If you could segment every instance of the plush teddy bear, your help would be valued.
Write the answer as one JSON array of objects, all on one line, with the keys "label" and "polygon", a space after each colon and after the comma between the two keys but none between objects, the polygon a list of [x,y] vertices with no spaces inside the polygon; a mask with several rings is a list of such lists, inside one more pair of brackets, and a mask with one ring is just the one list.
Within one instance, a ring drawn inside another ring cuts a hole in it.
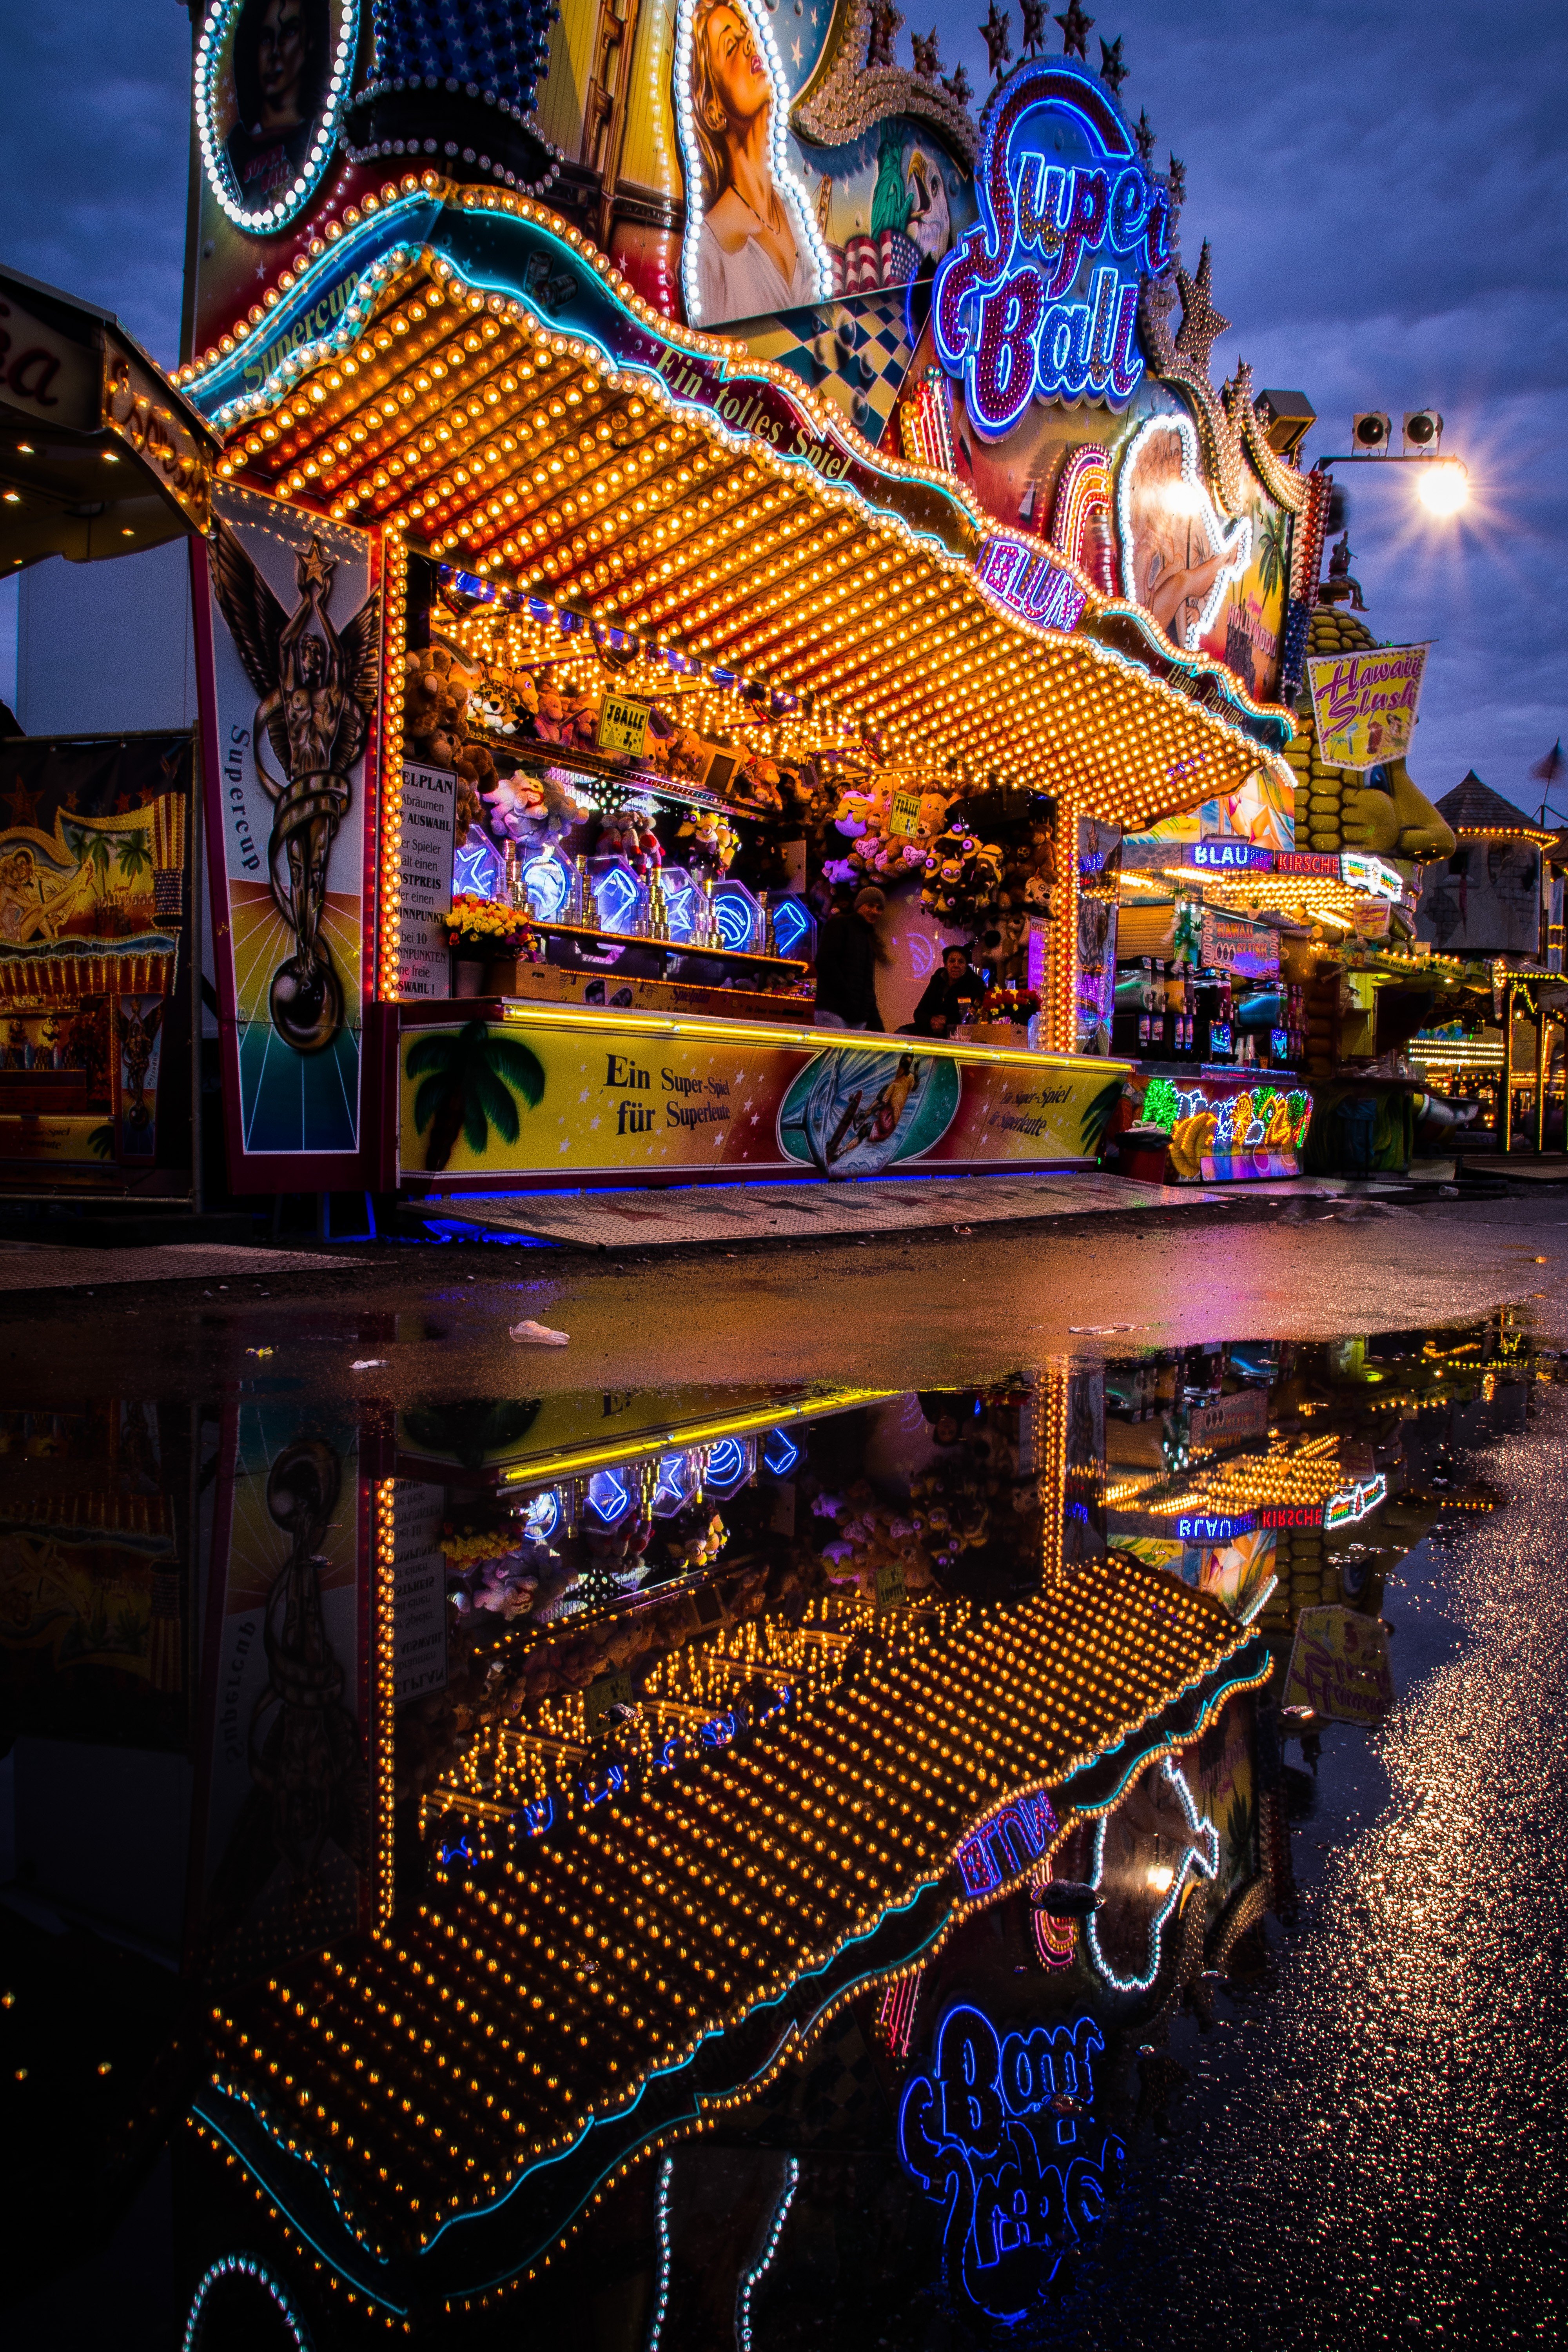
[{"label": "plush teddy bear", "polygon": [[445,749],[461,741],[464,732],[463,719],[471,688],[479,679],[445,646],[433,646],[407,653],[405,665],[404,737],[414,755],[431,764],[450,764],[450,761],[437,761],[434,752],[437,737],[445,739]]},{"label": "plush teddy bear", "polygon": [[491,807],[490,830],[518,842],[532,838],[547,814],[543,789],[534,778],[521,772],[498,781],[495,790],[482,795]]},{"label": "plush teddy bear", "polygon": [[602,820],[595,845],[595,854],[602,856],[619,856],[630,864],[637,858],[640,844],[641,818],[637,810],[629,807],[606,813]]},{"label": "plush teddy bear", "polygon": [[781,788],[781,772],[773,761],[759,754],[750,760],[733,780],[733,789],[755,804],[776,814],[782,813],[784,804]]}]

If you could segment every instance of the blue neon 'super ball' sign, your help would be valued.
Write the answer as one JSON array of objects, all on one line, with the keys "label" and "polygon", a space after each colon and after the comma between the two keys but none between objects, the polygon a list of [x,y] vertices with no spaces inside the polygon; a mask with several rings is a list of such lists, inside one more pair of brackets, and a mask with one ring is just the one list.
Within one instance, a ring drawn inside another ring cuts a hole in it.
[{"label": "blue neon 'super ball' sign", "polygon": [[1135,336],[1139,287],[1142,275],[1163,275],[1171,265],[1168,193],[1143,168],[1126,124],[1103,87],[1085,68],[1065,59],[1032,59],[1018,68],[990,107],[974,181],[982,216],[939,268],[933,291],[933,329],[939,355],[949,373],[963,379],[969,415],[982,435],[1000,438],[1018,421],[1031,399],[1097,399],[1120,407],[1132,394],[1144,372]]},{"label": "blue neon 'super ball' sign", "polygon": [[1051,2287],[1068,2250],[1094,2229],[1119,2187],[1126,2158],[1121,2141],[1095,2121],[1092,2064],[1105,2045],[1093,2018],[1000,2034],[982,2011],[962,2002],[948,2011],[939,2028],[931,2072],[910,2077],[897,2120],[900,2160],[926,2195],[944,2208],[943,2254],[948,2284],[992,2316],[1015,2324]]}]

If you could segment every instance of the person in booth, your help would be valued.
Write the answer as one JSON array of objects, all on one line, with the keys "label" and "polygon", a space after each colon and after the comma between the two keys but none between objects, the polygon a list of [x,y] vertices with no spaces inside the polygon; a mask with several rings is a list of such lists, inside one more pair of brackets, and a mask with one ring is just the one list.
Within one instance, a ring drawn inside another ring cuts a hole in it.
[{"label": "person in booth", "polygon": [[950,1037],[957,1027],[972,1021],[985,993],[984,982],[970,965],[965,946],[952,942],[945,948],[940,967],[934,971],[915,1009],[911,1027],[914,1034]]},{"label": "person in booth", "polygon": [[885,1028],[876,992],[876,968],[888,959],[878,930],[885,905],[884,893],[871,886],[858,891],[852,908],[837,911],[825,921],[816,942],[816,1025],[883,1032]]}]

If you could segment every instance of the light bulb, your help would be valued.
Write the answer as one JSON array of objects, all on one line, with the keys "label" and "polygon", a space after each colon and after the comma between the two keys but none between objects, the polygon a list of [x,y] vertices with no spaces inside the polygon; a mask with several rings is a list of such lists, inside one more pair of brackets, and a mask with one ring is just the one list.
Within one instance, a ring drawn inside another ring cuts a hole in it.
[{"label": "light bulb", "polygon": [[1440,461],[1433,464],[1424,470],[1419,485],[1419,497],[1429,510],[1438,517],[1454,516],[1468,501],[1468,493],[1467,470],[1458,461]]}]

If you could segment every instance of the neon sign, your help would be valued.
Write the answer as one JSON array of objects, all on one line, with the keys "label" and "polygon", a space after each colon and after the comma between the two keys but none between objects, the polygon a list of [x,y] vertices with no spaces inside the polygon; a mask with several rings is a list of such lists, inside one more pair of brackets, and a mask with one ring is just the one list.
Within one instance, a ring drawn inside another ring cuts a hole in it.
[{"label": "neon sign", "polygon": [[1004,1885],[1006,1879],[1037,1861],[1057,1832],[1058,1824],[1052,1807],[1042,1792],[1009,1802],[977,1826],[958,1849],[956,1860],[965,1895],[973,1897],[991,1893]]},{"label": "neon sign", "polygon": [[1228,1516],[1183,1515],[1178,1517],[1177,1533],[1182,1539],[1202,1544],[1222,1543],[1253,1531],[1258,1523],[1253,1513]]},{"label": "neon sign", "polygon": [[1346,886],[1371,895],[1384,898],[1394,904],[1400,903],[1404,895],[1404,880],[1396,869],[1376,856],[1364,852],[1351,851],[1340,853],[1341,877]]},{"label": "neon sign", "polygon": [[1274,859],[1272,850],[1237,840],[1217,839],[1186,845],[1183,862],[1208,870],[1272,870]]},{"label": "neon sign", "polygon": [[948,2284],[992,2317],[1016,2320],[1049,2288],[1068,2248],[1100,2221],[1125,2160],[1123,2143],[1094,2124],[1092,2062],[1105,2048],[1099,2026],[1087,2015],[1073,2024],[999,2034],[981,2011],[963,2004],[948,2011],[939,2028],[931,2073],[912,2077],[900,2104],[897,2132],[899,2159],[926,2195],[946,2208],[942,2248]]},{"label": "neon sign", "polygon": [[1359,1523],[1387,1496],[1387,1482],[1384,1474],[1377,1473],[1330,1498],[1324,1509],[1322,1525],[1326,1530]]},{"label": "neon sign", "polygon": [[935,278],[932,316],[937,351],[947,372],[963,380],[969,415],[984,436],[1000,438],[1019,420],[1030,400],[1093,398],[1121,407],[1144,374],[1134,330],[1141,276],[1163,276],[1171,264],[1167,193],[1144,171],[1123,118],[1096,77],[1068,59],[1027,59],[996,95],[988,113],[975,179],[981,218],[943,261]]},{"label": "neon sign", "polygon": [[1070,573],[1021,541],[1000,537],[990,541],[975,568],[975,579],[986,593],[1012,611],[1038,626],[1068,634],[1076,627],[1088,601],[1086,593]]},{"label": "neon sign", "polygon": [[[1192,1836],[1178,1867],[1173,1867],[1160,1903],[1149,1922],[1147,1964],[1142,1974],[1121,1976],[1105,1956],[1099,1938],[1095,1914],[1086,1920],[1086,1938],[1091,1962],[1103,1979],[1115,1990],[1126,1992],[1148,1990],[1158,1973],[1164,1926],[1178,1907],[1188,1876],[1194,1870],[1207,1880],[1215,1877],[1220,1859],[1218,1832],[1199,1811],[1183,1770],[1168,1758],[1157,1768],[1177,1796]],[[1094,1844],[1091,1883],[1097,1889],[1102,1885],[1108,1814],[1098,1824]]]}]

